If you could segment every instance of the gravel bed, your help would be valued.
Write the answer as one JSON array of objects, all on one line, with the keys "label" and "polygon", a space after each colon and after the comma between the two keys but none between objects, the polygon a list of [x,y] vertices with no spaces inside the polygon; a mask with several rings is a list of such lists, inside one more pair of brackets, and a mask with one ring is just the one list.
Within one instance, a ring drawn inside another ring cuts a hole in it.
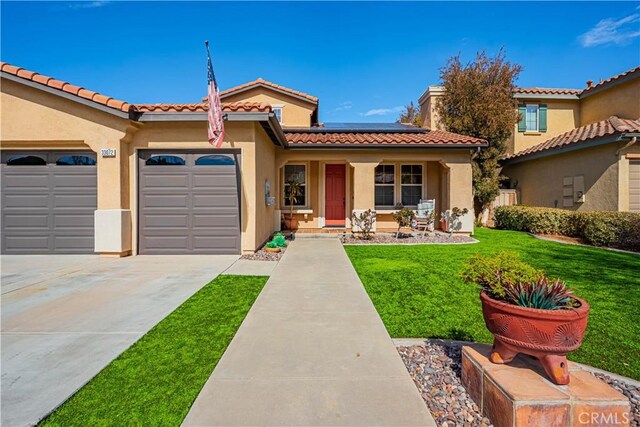
[{"label": "gravel bed", "polygon": [[[424,345],[404,346],[399,346],[398,351],[436,422],[439,427],[466,426],[472,427],[479,426],[491,426],[490,420],[482,415],[480,410],[467,393],[461,381],[461,343],[449,343],[443,344],[426,341]],[[631,403],[631,412],[630,427],[640,427],[640,387],[600,373],[593,374],[627,397]]]},{"label": "gravel bed", "polygon": [[[252,260],[265,261],[279,261],[286,251],[286,247],[281,249],[281,251],[277,253],[268,252],[264,250],[265,246],[264,245],[254,253],[242,255],[240,259]],[[283,233],[288,243],[292,240],[290,233]],[[267,241],[272,240],[274,235],[271,235]]]},{"label": "gravel bed", "polygon": [[436,232],[434,233],[428,233],[424,236],[405,233],[401,233],[397,239],[394,234],[376,234],[371,236],[371,239],[365,240],[358,236],[352,234],[340,237],[343,244],[435,244],[449,244],[474,243],[478,241],[470,236],[460,235],[449,235],[448,233]]},{"label": "gravel bed", "polygon": [[632,427],[640,427],[640,387],[635,386],[633,385],[600,373],[594,373],[594,375],[607,383],[612,387],[626,396],[630,400],[631,406],[631,418],[628,424]]},{"label": "gravel bed", "polygon": [[480,409],[467,393],[461,381],[461,346],[456,344],[444,345],[427,342],[420,346],[398,347],[398,351],[436,422],[437,426],[442,427],[465,426],[463,427],[492,426],[490,420],[482,415]]}]

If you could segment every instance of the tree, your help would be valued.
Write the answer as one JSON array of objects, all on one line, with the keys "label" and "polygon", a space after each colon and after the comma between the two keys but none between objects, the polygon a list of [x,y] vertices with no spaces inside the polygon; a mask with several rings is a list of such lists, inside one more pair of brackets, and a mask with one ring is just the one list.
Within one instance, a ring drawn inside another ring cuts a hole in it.
[{"label": "tree", "polygon": [[521,65],[513,64],[506,60],[505,52],[502,48],[495,57],[489,57],[484,51],[477,53],[475,60],[463,66],[458,55],[450,58],[446,65],[440,69],[440,76],[444,89],[443,95],[436,103],[436,110],[445,129],[452,132],[484,139],[489,143],[488,147],[472,155],[473,163],[473,185],[476,213],[480,219],[484,211],[499,193],[499,183],[505,178],[500,175],[499,159],[505,154],[507,141],[519,119],[517,103],[513,96],[516,89],[515,83],[522,69]]},{"label": "tree", "polygon": [[397,123],[408,123],[412,124],[416,126],[422,126],[421,112],[420,108],[414,105],[413,100],[409,104],[404,106],[404,111],[400,113],[398,118]]}]

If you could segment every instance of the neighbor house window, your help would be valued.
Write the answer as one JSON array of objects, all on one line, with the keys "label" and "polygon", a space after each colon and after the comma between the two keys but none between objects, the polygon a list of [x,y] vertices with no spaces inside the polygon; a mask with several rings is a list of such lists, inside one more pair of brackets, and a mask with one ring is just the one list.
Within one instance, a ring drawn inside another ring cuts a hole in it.
[{"label": "neighbor house window", "polygon": [[378,165],[375,170],[375,206],[386,207],[394,207],[395,193],[394,189],[395,185],[395,169],[394,165]]},{"label": "neighbor house window", "polygon": [[526,113],[525,117],[526,125],[526,131],[538,132],[539,128],[539,106],[535,104],[526,104]]},{"label": "neighbor house window", "polygon": [[423,178],[422,165],[401,165],[401,202],[403,206],[417,206],[423,194]]},{"label": "neighbor house window", "polygon": [[275,116],[279,123],[282,123],[282,107],[273,107],[273,112]]},{"label": "neighbor house window", "polygon": [[300,188],[293,205],[299,207],[306,206],[306,165],[302,164],[293,164],[284,166],[284,204],[289,207],[290,181],[296,181],[300,184]]}]

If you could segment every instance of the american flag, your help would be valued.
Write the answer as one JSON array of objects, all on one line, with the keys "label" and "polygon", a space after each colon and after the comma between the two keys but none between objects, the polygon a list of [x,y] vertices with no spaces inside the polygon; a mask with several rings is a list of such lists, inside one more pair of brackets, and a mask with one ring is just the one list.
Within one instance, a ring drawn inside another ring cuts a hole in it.
[{"label": "american flag", "polygon": [[219,89],[216,81],[211,59],[210,55],[208,42],[205,42],[207,50],[208,64],[208,102],[209,106],[208,113],[208,135],[209,143],[213,145],[217,148],[220,148],[223,142],[224,134],[224,127],[223,116],[219,93]]}]

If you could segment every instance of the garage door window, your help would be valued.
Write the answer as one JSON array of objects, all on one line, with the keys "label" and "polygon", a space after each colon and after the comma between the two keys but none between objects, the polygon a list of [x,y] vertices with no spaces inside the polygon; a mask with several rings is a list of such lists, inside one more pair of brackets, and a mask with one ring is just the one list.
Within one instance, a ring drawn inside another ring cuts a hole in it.
[{"label": "garage door window", "polygon": [[56,165],[63,166],[96,166],[96,160],[92,158],[87,156],[74,155],[65,156],[61,157],[56,161]]},{"label": "garage door window", "polygon": [[195,166],[230,166],[235,165],[235,161],[231,156],[219,155],[205,155],[207,156],[202,156],[195,160]]},{"label": "garage door window", "polygon": [[145,164],[151,166],[164,165],[177,166],[181,165],[185,165],[185,160],[179,156],[171,155],[153,155],[147,160]]},{"label": "garage door window", "polygon": [[37,156],[25,155],[17,155],[12,157],[7,161],[7,165],[14,166],[37,166],[46,165],[46,160],[42,158]]}]

